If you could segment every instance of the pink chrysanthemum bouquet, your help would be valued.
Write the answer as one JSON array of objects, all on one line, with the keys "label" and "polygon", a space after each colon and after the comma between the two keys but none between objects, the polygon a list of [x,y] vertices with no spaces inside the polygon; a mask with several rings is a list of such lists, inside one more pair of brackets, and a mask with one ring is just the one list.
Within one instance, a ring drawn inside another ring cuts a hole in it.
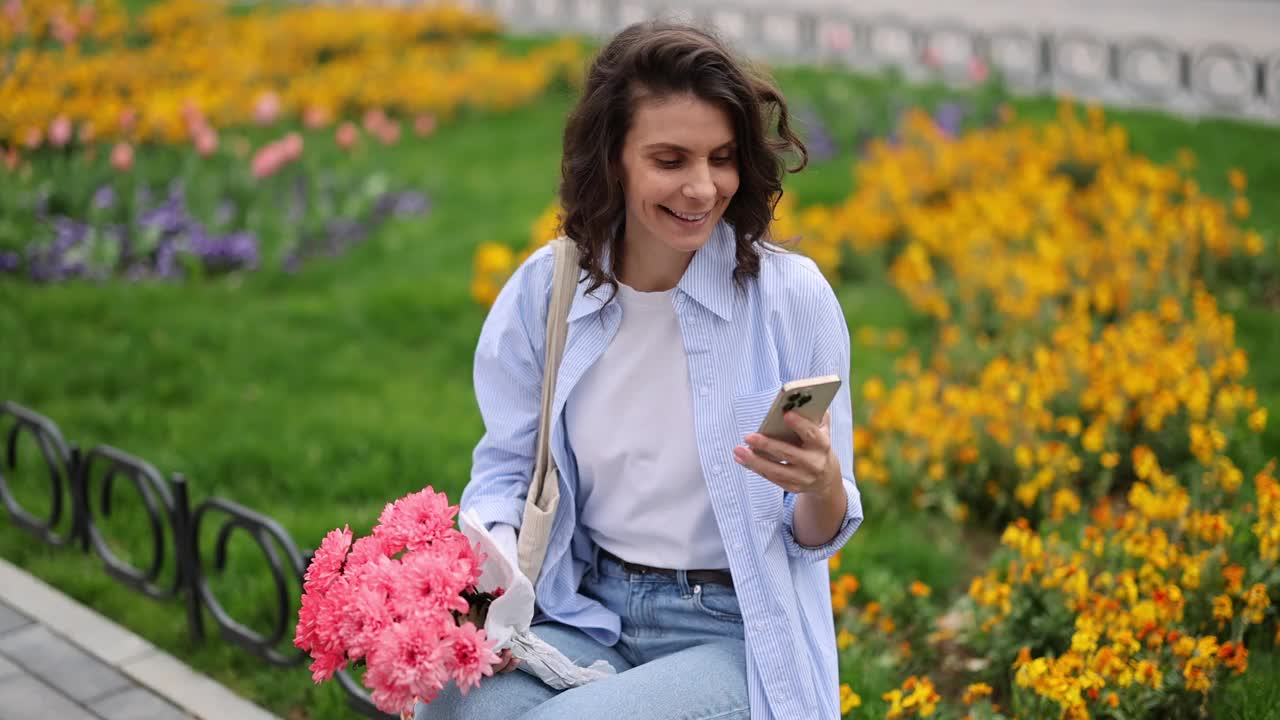
[{"label": "pink chrysanthemum bouquet", "polygon": [[415,701],[431,702],[445,685],[455,681],[464,694],[488,675],[499,659],[483,628],[487,605],[503,591],[483,593],[476,588],[485,558],[453,524],[458,508],[450,505],[446,496],[428,488],[386,505],[370,535],[354,540],[349,528],[335,529],[324,538],[306,573],[294,645],[311,654],[313,679],[319,684],[350,664],[362,662],[368,667],[363,679],[377,708],[389,713],[412,713]]}]

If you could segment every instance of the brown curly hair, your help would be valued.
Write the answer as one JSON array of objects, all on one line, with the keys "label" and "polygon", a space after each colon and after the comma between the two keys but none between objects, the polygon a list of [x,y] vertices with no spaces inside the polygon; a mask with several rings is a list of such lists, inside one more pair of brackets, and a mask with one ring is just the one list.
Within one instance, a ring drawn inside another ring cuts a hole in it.
[{"label": "brown curly hair", "polygon": [[[732,276],[737,285],[758,274],[760,261],[757,245],[766,239],[774,210],[781,197],[783,171],[798,172],[808,163],[807,149],[791,128],[785,100],[773,81],[738,59],[715,34],[693,26],[658,20],[636,23],[620,31],[599,53],[590,66],[580,100],[569,116],[564,130],[560,193],[561,229],[579,247],[581,268],[588,272],[588,293],[606,284],[616,292],[618,263],[621,259],[621,220],[625,215],[625,198],[620,180],[622,150],[638,98],[690,94],[723,109],[731,119],[735,135],[739,186],[723,216],[736,233],[736,267]],[[784,157],[790,150],[800,157],[797,165],[788,169]],[[603,267],[608,254],[611,267]]]}]

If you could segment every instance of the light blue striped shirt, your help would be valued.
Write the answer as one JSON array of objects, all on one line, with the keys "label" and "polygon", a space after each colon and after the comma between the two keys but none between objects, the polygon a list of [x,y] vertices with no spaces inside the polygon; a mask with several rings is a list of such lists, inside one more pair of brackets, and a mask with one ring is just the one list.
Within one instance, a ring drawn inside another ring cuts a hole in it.
[{"label": "light blue striped shirt", "polygon": [[[834,292],[811,260],[800,255],[762,248],[760,274],[740,289],[731,279],[736,264],[733,229],[722,221],[693,259],[672,296],[688,360],[698,452],[744,617],[752,717],[756,720],[834,719],[840,717],[838,668],[827,562],[861,524],[863,510],[853,474],[849,331]],[[471,478],[459,504],[486,522],[519,526],[532,471],[539,414],[545,331],[554,260],[546,246],[530,256],[503,287],[484,324],[475,354],[474,385],[486,432],[475,449]],[[831,542],[818,548],[799,545],[792,532],[796,497],[734,461],[731,449],[759,427],[781,383],[827,373],[839,375],[844,382],[831,408],[831,438],[843,472],[848,501],[843,523]],[[561,497],[541,575],[536,584],[540,618],[576,626],[607,646],[616,643],[621,628],[618,616],[577,591],[593,557],[593,545],[576,523],[577,472],[564,421],[566,400],[586,371],[600,357],[620,325],[620,304],[606,302],[608,286],[587,296],[581,283],[570,310],[567,342],[557,380],[550,446],[561,480]]]}]

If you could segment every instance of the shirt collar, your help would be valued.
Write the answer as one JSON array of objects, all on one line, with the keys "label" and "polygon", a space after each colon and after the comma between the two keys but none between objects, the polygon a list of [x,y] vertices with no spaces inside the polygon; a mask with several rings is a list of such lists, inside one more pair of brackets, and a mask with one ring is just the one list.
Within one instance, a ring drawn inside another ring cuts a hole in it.
[{"label": "shirt collar", "polygon": [[[736,263],[736,242],[734,229],[722,219],[713,230],[706,244],[697,251],[677,286],[679,290],[724,320],[732,320],[735,285],[732,281]],[[595,313],[602,308],[612,291],[606,284],[590,294],[585,293],[587,287],[586,272],[582,270],[569,315],[570,322]],[[607,268],[610,260],[609,251],[607,247],[601,260]]]}]

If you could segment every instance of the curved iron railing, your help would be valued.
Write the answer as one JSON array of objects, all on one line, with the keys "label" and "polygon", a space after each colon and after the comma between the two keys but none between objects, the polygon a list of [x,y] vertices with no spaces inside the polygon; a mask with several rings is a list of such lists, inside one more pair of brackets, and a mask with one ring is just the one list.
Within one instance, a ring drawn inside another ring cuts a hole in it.
[{"label": "curved iron railing", "polygon": [[[209,497],[192,508],[187,481],[181,474],[165,475],[147,461],[110,446],[98,445],[84,451],[67,442],[55,422],[21,405],[7,401],[0,404],[0,431],[6,431],[4,463],[0,466],[0,500],[13,524],[44,542],[59,547],[74,544],[99,558],[106,573],[129,589],[158,601],[181,599],[186,606],[189,630],[196,641],[204,641],[206,615],[212,618],[222,639],[278,667],[295,667],[304,664],[307,655],[292,647],[292,629],[296,618],[298,597],[290,582],[301,584],[313,551],[301,549],[285,528],[274,519],[223,497]],[[263,634],[234,618],[218,599],[209,581],[226,568],[229,542],[236,531],[247,534],[261,550],[275,587],[271,631]],[[117,483],[129,483],[140,500],[151,536],[146,564],[138,567],[117,555],[99,523],[112,516]],[[48,472],[50,491],[49,514],[45,517],[38,516],[20,504],[6,475],[18,469],[22,435],[30,435]],[[337,676],[352,708],[366,717],[395,720],[375,707],[365,690],[347,670]],[[217,533],[202,533],[202,528],[219,521]],[[212,547],[202,546],[202,537],[212,537]],[[205,550],[212,558],[211,567],[204,564]]]}]

